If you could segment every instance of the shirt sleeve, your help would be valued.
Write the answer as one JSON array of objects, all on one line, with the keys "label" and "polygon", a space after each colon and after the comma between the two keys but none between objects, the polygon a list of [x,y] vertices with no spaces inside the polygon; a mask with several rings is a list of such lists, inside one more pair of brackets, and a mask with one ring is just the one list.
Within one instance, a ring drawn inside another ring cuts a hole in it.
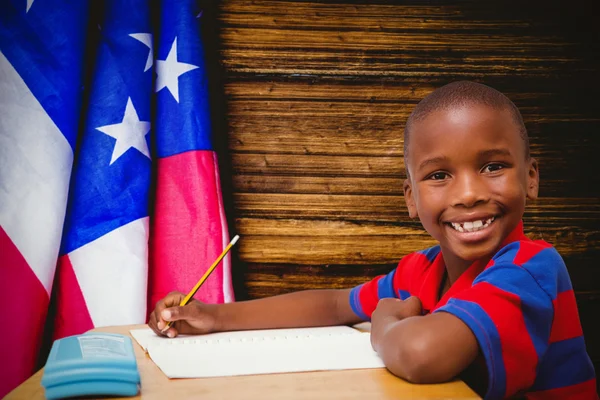
[{"label": "shirt sleeve", "polygon": [[554,313],[552,300],[556,292],[555,267],[542,250],[536,256],[532,250],[526,250],[529,258],[526,263],[520,262],[523,252],[518,241],[506,247],[494,257],[493,264],[481,273],[474,281],[472,286],[453,297],[442,307],[434,312],[448,312],[461,319],[473,332],[477,339],[488,370],[488,388],[485,398],[492,399],[510,397],[532,386],[536,378],[536,371],[540,361],[547,349],[553,321]]},{"label": "shirt sleeve", "polygon": [[382,275],[375,278],[370,281],[353,288],[350,294],[350,305],[355,314],[365,321],[370,321],[371,316],[377,305],[380,299],[387,298],[399,298],[403,300],[410,296],[408,291],[398,289],[398,284],[399,270],[402,265],[401,261],[397,268],[386,275]]}]

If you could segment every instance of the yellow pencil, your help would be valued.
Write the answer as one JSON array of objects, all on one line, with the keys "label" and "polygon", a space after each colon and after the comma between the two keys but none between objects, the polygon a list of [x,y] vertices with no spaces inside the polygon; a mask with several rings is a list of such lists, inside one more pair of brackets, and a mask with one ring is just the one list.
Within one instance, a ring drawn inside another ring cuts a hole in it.
[{"label": "yellow pencil", "polygon": [[[211,266],[200,279],[190,292],[182,299],[179,305],[181,306],[185,306],[195,294],[201,286],[206,280],[212,272],[218,265],[223,258],[236,243],[239,239],[239,235],[235,235],[235,236],[226,247],[220,255],[214,262]],[[165,332],[171,325],[171,321],[167,321],[165,326],[161,332]]]}]

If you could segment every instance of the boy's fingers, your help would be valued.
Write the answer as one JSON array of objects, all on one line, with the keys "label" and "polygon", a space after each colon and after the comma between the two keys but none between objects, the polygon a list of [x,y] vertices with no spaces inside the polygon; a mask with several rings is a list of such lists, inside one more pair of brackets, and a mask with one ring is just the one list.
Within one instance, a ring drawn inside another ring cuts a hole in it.
[{"label": "boy's fingers", "polygon": [[150,321],[153,321],[155,325],[159,330],[163,328],[164,328],[164,321],[161,317],[161,315],[162,311],[167,307],[163,304],[165,303],[161,304],[162,300],[157,303],[155,309],[150,316]]},{"label": "boy's fingers", "polygon": [[398,313],[401,309],[402,305],[402,300],[395,298],[384,298],[379,301],[377,306],[380,310],[384,310],[386,313],[390,313],[394,314]]},{"label": "boy's fingers", "polygon": [[183,294],[179,292],[171,292],[166,296],[158,301],[155,306],[155,310],[160,314],[163,309],[174,306],[174,305],[178,305],[183,297]]},{"label": "boy's fingers", "polygon": [[155,308],[152,314],[153,316],[154,314],[157,322],[161,320],[161,314],[163,310],[168,306],[165,305],[164,298],[156,303]]},{"label": "boy's fingers", "polygon": [[185,318],[183,310],[183,307],[170,307],[172,308],[167,308],[163,310],[160,314],[161,318],[165,321],[177,321],[177,320]]},{"label": "boy's fingers", "polygon": [[178,334],[178,332],[176,328],[172,326],[166,331],[161,334],[168,336],[169,338],[173,338],[177,336]]},{"label": "boy's fingers", "polygon": [[153,311],[153,313],[150,314],[148,322],[148,326],[154,331],[156,331],[155,326],[156,328],[156,318]]},{"label": "boy's fingers", "polygon": [[161,331],[164,327],[164,322],[162,322],[162,320],[158,322],[157,321],[156,313],[152,313],[149,318],[148,325],[157,335],[163,335],[165,334]]},{"label": "boy's fingers", "polygon": [[175,292],[171,292],[162,300],[165,307],[172,307],[172,306],[180,304],[181,300],[186,296],[182,292],[174,291]]},{"label": "boy's fingers", "polygon": [[384,298],[378,301],[383,305],[396,306],[398,306],[403,301],[397,298]]},{"label": "boy's fingers", "polygon": [[170,337],[175,337],[169,335],[171,328],[175,327],[176,329],[175,336],[179,334],[190,334],[202,332],[209,332],[212,328],[212,320],[202,311],[192,305],[188,304],[189,305],[168,308],[162,311],[161,318],[165,321],[171,321],[171,327],[162,333]]},{"label": "boy's fingers", "polygon": [[422,304],[419,298],[415,296],[411,296],[404,301],[405,305],[408,309],[410,314],[417,315],[421,313],[422,309]]},{"label": "boy's fingers", "polygon": [[168,321],[174,321],[190,319],[196,319],[199,317],[199,313],[197,312],[197,308],[192,305],[193,304],[189,304],[185,306],[179,306],[179,305],[167,308],[161,311],[160,316],[163,320]]}]

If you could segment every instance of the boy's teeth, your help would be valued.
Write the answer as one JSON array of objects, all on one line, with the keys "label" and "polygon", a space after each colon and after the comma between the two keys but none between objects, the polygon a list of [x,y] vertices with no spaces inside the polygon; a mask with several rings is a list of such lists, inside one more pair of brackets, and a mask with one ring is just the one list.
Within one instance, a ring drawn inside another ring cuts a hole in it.
[{"label": "boy's teeth", "polygon": [[494,219],[493,217],[486,220],[480,220],[461,223],[451,223],[451,226],[456,230],[460,232],[474,232],[485,228],[489,226]]}]

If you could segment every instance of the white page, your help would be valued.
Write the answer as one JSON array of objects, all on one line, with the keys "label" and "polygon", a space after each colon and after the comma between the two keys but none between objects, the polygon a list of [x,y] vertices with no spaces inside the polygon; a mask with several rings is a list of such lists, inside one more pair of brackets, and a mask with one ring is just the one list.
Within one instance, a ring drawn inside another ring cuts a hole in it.
[{"label": "white page", "polygon": [[384,367],[383,362],[372,349],[370,343],[370,335],[345,326],[306,328],[225,332],[196,336],[183,336],[172,339],[158,337],[150,329],[132,330],[132,335],[148,353],[151,358],[169,378],[192,378],[325,370],[376,368]]},{"label": "white page", "polygon": [[298,328],[275,329],[255,330],[220,332],[201,335],[179,335],[175,338],[169,338],[157,335],[149,328],[130,330],[130,332],[143,349],[147,351],[148,346],[152,343],[175,342],[180,343],[186,343],[193,339],[203,340],[238,339],[261,337],[281,337],[297,335],[316,335],[321,336],[330,335],[353,334],[359,334],[360,332],[348,326],[328,326],[326,327]]}]

